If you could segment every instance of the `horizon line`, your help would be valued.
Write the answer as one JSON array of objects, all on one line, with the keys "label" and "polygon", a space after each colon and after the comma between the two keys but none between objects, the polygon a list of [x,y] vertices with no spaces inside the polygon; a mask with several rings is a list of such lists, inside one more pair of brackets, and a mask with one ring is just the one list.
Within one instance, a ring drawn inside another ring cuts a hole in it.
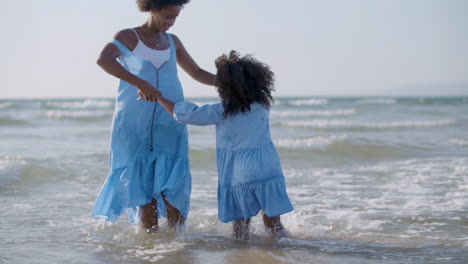
[{"label": "horizon line", "polygon": [[[353,94],[331,95],[278,95],[273,97],[273,99],[278,98],[296,98],[300,97],[309,98],[341,98],[346,97],[350,98],[355,97],[383,97],[387,98],[391,97],[396,98],[418,98],[425,97],[429,98],[440,97],[442,98],[447,97],[468,97],[468,93],[463,93],[461,94],[437,94],[439,95],[432,94],[428,94],[424,95],[412,94],[404,95],[406,94],[370,94],[366,95],[362,94]],[[92,99],[115,99],[115,96],[60,96],[38,97],[1,97],[0,95],[0,100],[44,100],[48,99],[57,100],[69,100]],[[199,98],[220,99],[216,96],[185,96],[185,98]]]}]

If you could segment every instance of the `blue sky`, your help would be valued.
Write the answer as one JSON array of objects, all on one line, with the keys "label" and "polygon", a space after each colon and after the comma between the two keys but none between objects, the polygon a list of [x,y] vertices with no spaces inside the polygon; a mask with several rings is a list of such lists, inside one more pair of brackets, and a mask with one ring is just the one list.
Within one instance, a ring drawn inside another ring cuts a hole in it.
[{"label": "blue sky", "polygon": [[[306,0],[290,1],[262,0],[192,0],[182,11],[175,25],[170,31],[178,36],[199,65],[210,71],[214,71],[213,59],[231,49],[251,54],[270,65],[276,75],[276,95],[283,96],[314,95],[322,96],[371,95],[418,94],[468,93],[468,0]],[[6,0],[0,13],[1,45],[6,62],[0,66],[2,80],[7,80],[2,85],[0,97],[111,97],[116,95],[118,80],[101,70],[95,62],[100,51],[118,30],[143,24],[148,14],[139,12],[133,0],[66,1],[54,0],[32,1]],[[215,89],[196,83],[180,69],[179,73],[186,96],[216,96]]]}]

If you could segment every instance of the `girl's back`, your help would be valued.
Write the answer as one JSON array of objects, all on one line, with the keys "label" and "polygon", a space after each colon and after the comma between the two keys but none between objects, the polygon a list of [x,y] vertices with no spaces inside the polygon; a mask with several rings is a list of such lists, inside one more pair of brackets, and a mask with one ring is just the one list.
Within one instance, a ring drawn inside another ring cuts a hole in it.
[{"label": "girl's back", "polygon": [[225,119],[216,124],[217,144],[217,149],[229,149],[234,150],[254,148],[271,143],[269,124],[269,111],[260,104],[258,102],[250,105],[251,110],[244,113],[240,112],[234,115],[230,115]]},{"label": "girl's back", "polygon": [[249,56],[240,57],[237,52],[231,51],[229,56],[223,55],[217,59],[215,63],[218,70],[216,76],[217,88],[222,102],[217,104],[198,106],[190,102],[181,102],[174,104],[163,97],[159,98],[161,105],[180,122],[195,125],[216,125],[218,182],[218,217],[223,222],[229,222],[235,220],[234,231],[238,238],[244,237],[251,217],[255,216],[262,209],[264,213],[264,223],[273,233],[281,236],[285,236],[285,230],[280,221],[280,215],[293,210],[286,191],[284,177],[277,152],[270,137],[269,118],[269,107],[273,101],[271,94],[274,81],[273,74],[267,65],[260,62]]},{"label": "girl's back", "polygon": [[292,207],[286,192],[284,179],[278,155],[270,137],[268,111],[261,104],[255,103],[250,105],[251,110],[230,115],[223,119],[224,110],[221,103],[210,105],[198,106],[190,102],[180,102],[175,104],[173,111],[176,119],[180,122],[195,125],[216,125],[218,182],[218,193],[219,219],[223,222],[227,222],[241,218],[247,219],[257,214],[261,208],[268,216],[276,216],[291,211]]}]

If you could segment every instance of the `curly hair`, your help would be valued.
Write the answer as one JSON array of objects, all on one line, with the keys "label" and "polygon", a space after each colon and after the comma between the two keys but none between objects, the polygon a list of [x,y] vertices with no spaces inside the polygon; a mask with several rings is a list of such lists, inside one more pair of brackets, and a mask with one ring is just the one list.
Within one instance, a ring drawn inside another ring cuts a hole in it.
[{"label": "curly hair", "polygon": [[215,64],[217,69],[216,78],[216,84],[224,109],[224,119],[230,115],[234,115],[240,112],[250,111],[250,104],[257,102],[269,110],[273,100],[271,93],[274,89],[274,74],[268,65],[261,62],[249,55],[241,56],[237,51],[231,50],[229,55],[224,54],[216,59]]},{"label": "curly hair", "polygon": [[137,5],[140,11],[145,12],[147,12],[154,8],[154,9],[159,10],[165,6],[178,5],[182,6],[188,3],[190,1],[188,0],[136,0]]}]

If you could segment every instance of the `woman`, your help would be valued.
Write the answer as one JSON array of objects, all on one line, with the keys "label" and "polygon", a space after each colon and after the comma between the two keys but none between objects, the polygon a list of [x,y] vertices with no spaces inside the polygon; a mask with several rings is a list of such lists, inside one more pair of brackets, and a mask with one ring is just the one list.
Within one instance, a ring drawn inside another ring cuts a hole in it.
[{"label": "woman", "polygon": [[[149,18],[142,26],[123,30],[117,33],[113,42],[106,45],[100,55],[97,62],[105,71],[121,80],[118,93],[112,126],[110,158],[110,173],[97,198],[92,215],[110,221],[116,221],[126,208],[131,223],[140,223],[143,228],[150,230],[158,230],[158,216],[167,217],[170,228],[184,223],[188,213],[191,188],[191,176],[189,171],[187,129],[176,121],[157,104],[157,97],[162,93],[176,103],[184,100],[181,86],[177,74],[176,63],[192,77],[203,84],[214,85],[216,76],[200,68],[187,52],[177,36],[165,33],[174,23],[182,8],[190,0],[136,0],[140,11],[149,12]],[[137,97],[145,99],[141,101]]]}]

